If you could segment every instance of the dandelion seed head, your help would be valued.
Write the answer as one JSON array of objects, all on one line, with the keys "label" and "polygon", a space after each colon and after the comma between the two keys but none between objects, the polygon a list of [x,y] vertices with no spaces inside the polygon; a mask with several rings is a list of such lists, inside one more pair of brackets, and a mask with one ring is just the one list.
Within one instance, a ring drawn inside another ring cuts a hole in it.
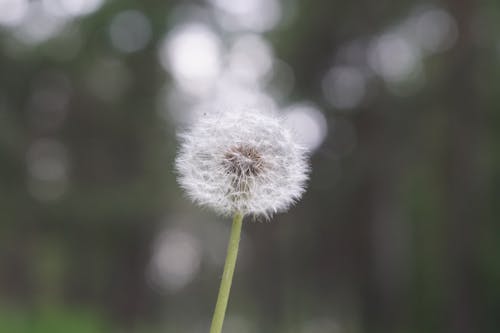
[{"label": "dandelion seed head", "polygon": [[277,114],[255,110],[237,110],[233,109],[203,114],[187,131],[180,136],[181,146],[176,162],[179,182],[191,199],[200,205],[211,208],[221,215],[228,216],[237,213],[269,218],[276,213],[285,211],[302,196],[308,176],[307,152],[303,147],[296,143],[292,134],[283,124],[282,120]]},{"label": "dandelion seed head", "polygon": [[243,145],[237,145],[232,147],[225,153],[223,163],[227,170],[228,174],[232,174],[241,177],[258,176],[258,174],[262,172],[263,167],[263,163],[262,158],[258,151],[255,147]]}]

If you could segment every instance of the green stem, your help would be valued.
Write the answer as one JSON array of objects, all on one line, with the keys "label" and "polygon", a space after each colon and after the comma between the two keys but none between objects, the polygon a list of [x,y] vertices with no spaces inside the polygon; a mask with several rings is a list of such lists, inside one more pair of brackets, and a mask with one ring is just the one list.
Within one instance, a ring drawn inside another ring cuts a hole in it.
[{"label": "green stem", "polygon": [[238,213],[234,215],[232,226],[223,273],[216,305],[210,330],[210,333],[221,333],[224,319],[229,297],[238,251],[241,231],[242,225],[243,215]]}]

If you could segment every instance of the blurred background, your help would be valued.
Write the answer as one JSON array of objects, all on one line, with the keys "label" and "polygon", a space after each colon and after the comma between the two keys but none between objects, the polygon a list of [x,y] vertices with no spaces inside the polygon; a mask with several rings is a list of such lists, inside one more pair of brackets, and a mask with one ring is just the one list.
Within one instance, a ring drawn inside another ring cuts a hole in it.
[{"label": "blurred background", "polygon": [[494,0],[400,1],[212,0],[174,1],[59,0],[0,0],[0,333],[208,332],[222,269],[230,222],[190,204],[177,185],[172,167],[176,151],[176,135],[202,110],[210,112],[216,105],[241,105],[278,110],[312,153],[312,178],[306,195],[296,207],[266,223],[248,221],[244,226],[242,244],[224,331],[241,333],[496,332],[500,330],[500,64],[500,2]]}]

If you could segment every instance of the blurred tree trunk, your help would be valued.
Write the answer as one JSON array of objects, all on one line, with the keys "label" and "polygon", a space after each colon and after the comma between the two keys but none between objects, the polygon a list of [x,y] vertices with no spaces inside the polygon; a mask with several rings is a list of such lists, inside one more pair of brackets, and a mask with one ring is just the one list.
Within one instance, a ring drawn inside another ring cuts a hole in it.
[{"label": "blurred tree trunk", "polygon": [[478,90],[476,78],[480,59],[477,47],[479,43],[475,22],[477,15],[477,2],[470,0],[448,0],[448,5],[458,24],[459,37],[456,45],[449,54],[450,58],[447,81],[443,86],[446,90],[443,97],[446,108],[448,124],[447,132],[448,138],[446,156],[443,156],[443,168],[446,190],[446,198],[445,205],[447,221],[446,229],[450,234],[446,238],[449,264],[448,278],[449,286],[449,301],[450,321],[449,332],[460,333],[481,331],[477,321],[477,305],[475,286],[475,265],[474,252],[477,245],[477,235],[478,226],[484,218],[484,202],[482,196],[486,193],[480,165],[485,129],[484,117]]}]

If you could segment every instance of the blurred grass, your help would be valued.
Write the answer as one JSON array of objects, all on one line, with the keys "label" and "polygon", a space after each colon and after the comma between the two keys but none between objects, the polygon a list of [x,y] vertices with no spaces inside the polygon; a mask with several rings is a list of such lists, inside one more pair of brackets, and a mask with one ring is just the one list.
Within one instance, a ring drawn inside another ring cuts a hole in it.
[{"label": "blurred grass", "polygon": [[55,307],[44,308],[42,311],[30,312],[24,310],[9,308],[2,306],[0,309],[0,327],[2,332],[15,333],[107,333],[111,332],[109,323],[102,319],[99,314],[90,310],[77,310],[69,308]]}]

